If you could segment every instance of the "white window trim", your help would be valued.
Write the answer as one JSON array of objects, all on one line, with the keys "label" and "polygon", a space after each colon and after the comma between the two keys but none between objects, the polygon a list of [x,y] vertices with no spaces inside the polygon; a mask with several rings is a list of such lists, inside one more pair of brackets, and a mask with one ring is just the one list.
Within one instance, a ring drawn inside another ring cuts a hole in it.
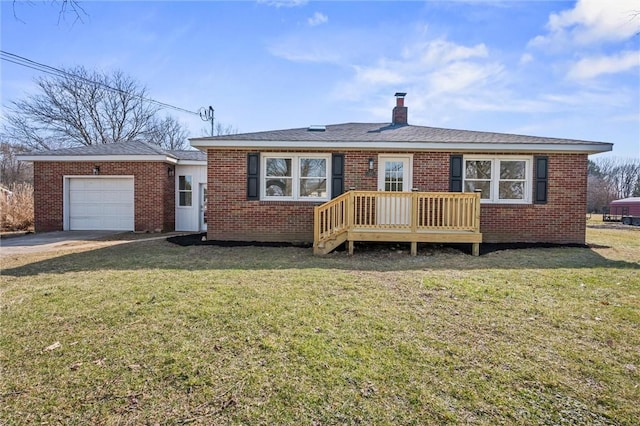
[{"label": "white window trim", "polygon": [[[289,201],[312,202],[323,202],[331,200],[331,154],[303,153],[269,153],[261,153],[260,186],[260,200],[269,201]],[[326,160],[326,177],[327,185],[326,189],[327,197],[299,197],[299,184],[300,180],[299,173],[299,162],[300,158],[322,159]],[[266,196],[266,186],[267,178],[266,173],[267,169],[266,165],[269,158],[288,159],[292,159],[292,196],[288,197],[282,196]]]},{"label": "white window trim", "polygon": [[[466,175],[466,162],[475,160],[482,161],[490,160],[492,163],[491,182],[490,180],[492,197],[489,199],[481,199],[481,203],[486,204],[532,204],[533,159],[533,156],[506,156],[498,155],[494,156],[488,155],[463,156],[463,180],[462,187],[464,192],[466,186],[465,184],[467,180]],[[499,176],[500,169],[499,168],[500,161],[525,161],[526,179],[525,177],[524,199],[520,200],[506,199],[503,200],[499,199],[499,185],[500,181]]]},{"label": "white window trim", "polygon": [[[193,195],[194,193],[193,188],[193,184],[194,180],[192,175],[185,174],[177,175],[176,182],[176,207],[180,209],[192,209],[194,206],[194,199]],[[180,177],[183,176],[190,179],[191,186],[191,190],[180,190]],[[191,205],[180,205],[180,194],[184,192],[184,193],[191,192]]]}]

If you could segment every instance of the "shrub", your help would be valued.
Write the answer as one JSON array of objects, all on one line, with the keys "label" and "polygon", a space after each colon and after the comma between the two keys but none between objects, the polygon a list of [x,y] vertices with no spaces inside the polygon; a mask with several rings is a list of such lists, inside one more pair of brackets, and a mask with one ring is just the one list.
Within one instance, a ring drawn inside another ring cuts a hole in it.
[{"label": "shrub", "polygon": [[32,230],[34,225],[34,206],[33,185],[26,183],[20,183],[9,186],[10,193],[2,193],[0,196],[0,228],[4,231],[21,231]]}]

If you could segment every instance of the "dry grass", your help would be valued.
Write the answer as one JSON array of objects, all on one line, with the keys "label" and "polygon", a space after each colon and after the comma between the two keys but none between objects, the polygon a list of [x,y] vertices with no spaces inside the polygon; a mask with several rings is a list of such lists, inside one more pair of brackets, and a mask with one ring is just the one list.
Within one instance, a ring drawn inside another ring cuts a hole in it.
[{"label": "dry grass", "polygon": [[14,184],[9,188],[12,194],[6,197],[3,193],[0,197],[0,230],[5,231],[23,231],[32,230],[34,225],[34,209],[33,186],[27,183]]},{"label": "dry grass", "polygon": [[391,251],[358,252],[353,258],[339,252],[323,258],[313,257],[309,248],[262,248],[178,247],[162,241],[139,242],[98,249],[3,258],[0,351],[0,417],[8,424],[58,423],[71,424],[551,424],[634,424],[640,416],[640,371],[640,252],[636,230],[587,229],[592,249],[572,248],[508,250],[475,258],[450,249],[423,249],[417,258]]}]

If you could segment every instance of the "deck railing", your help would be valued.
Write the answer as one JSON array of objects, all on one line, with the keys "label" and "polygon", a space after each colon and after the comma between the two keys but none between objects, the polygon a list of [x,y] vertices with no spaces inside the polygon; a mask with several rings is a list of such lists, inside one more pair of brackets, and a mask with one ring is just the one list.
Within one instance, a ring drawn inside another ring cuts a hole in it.
[{"label": "deck railing", "polygon": [[474,244],[474,255],[478,250],[477,243],[481,242],[480,225],[480,193],[419,192],[350,191],[314,209],[314,252],[319,254],[328,253],[345,241],[349,241],[352,252],[352,241],[407,241],[412,243],[412,253],[415,253],[417,242],[470,242]]}]

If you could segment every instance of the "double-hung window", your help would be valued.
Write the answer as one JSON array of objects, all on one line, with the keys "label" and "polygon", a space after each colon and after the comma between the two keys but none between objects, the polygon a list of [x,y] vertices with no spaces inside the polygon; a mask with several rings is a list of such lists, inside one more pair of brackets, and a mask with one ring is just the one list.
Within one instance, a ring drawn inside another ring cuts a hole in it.
[{"label": "double-hung window", "polygon": [[178,178],[178,205],[181,207],[188,207],[192,206],[192,176],[186,175],[180,175]]},{"label": "double-hung window", "polygon": [[327,177],[329,173],[330,155],[298,154],[267,154],[262,156],[263,160],[262,173],[262,199],[269,200],[287,200],[320,201],[330,199],[329,181]]},{"label": "double-hung window", "polygon": [[500,203],[531,203],[531,192],[532,170],[530,157],[486,157],[464,157],[464,192],[482,191],[481,200],[485,202]]}]

